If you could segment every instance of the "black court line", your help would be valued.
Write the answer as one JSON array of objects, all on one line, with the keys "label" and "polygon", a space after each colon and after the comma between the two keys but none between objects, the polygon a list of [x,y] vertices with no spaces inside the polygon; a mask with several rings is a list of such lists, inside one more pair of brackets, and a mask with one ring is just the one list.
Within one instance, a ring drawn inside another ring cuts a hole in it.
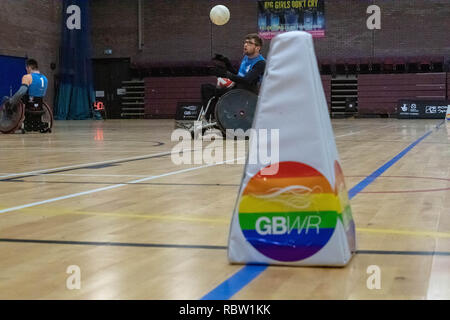
[{"label": "black court line", "polygon": [[[97,169],[102,168],[108,166],[113,166],[119,164],[132,162],[151,159],[154,158],[161,158],[170,156],[170,154],[163,154],[159,155],[154,155],[146,157],[138,158],[139,159],[120,160],[109,162],[105,164],[99,165],[90,165],[82,166],[74,168],[46,172],[38,175],[42,175],[54,173],[59,173],[73,171],[81,169]],[[25,176],[24,177],[34,176],[34,173],[33,175]],[[16,178],[22,178],[22,176],[20,176]]]},{"label": "black court line", "polygon": [[[10,178],[6,178],[0,179],[0,182],[36,176],[41,175],[51,174],[58,173],[73,171],[81,169],[97,169],[118,164],[127,163],[131,162],[144,160],[156,158],[161,158],[171,156],[171,152],[167,152],[167,154],[163,154],[153,155],[146,157],[139,158],[135,159],[123,160],[111,161],[104,164],[98,165],[100,164],[92,165],[93,164],[86,165],[82,165],[71,168],[59,170],[54,170],[53,172],[50,168],[46,173],[32,174],[15,176]],[[190,152],[195,150],[189,150]],[[163,144],[165,143],[159,142]]]},{"label": "black court line", "polygon": [[145,143],[150,142],[155,144],[146,147],[156,147],[165,145],[165,143],[164,142],[156,141],[143,141],[135,139],[104,139],[101,141],[106,142],[137,142],[141,143],[141,142]]},{"label": "black court line", "polygon": [[51,169],[45,173],[31,174],[15,176],[10,178],[6,178],[0,179],[0,183],[2,181],[9,181],[15,179],[19,179],[36,176],[50,174],[66,172],[82,169],[97,169],[103,166],[111,166],[115,164],[118,164],[131,162],[145,160],[155,158],[159,158],[166,157],[172,155],[169,153],[167,154],[163,154],[153,155],[136,159],[121,160],[113,161],[101,165],[97,164],[93,165],[92,164],[76,166],[77,167],[71,168],[51,171]]},{"label": "black court line", "polygon": [[[134,247],[157,248],[170,248],[193,249],[227,250],[228,246],[200,245],[193,245],[171,244],[140,243],[103,242],[79,241],[55,240],[22,239],[16,239],[0,238],[0,242],[11,243],[21,243],[44,244],[78,245],[91,246],[101,246],[124,247]],[[399,251],[377,250],[357,250],[355,254],[366,254],[389,255],[402,255],[425,256],[450,256],[450,252],[442,251]]]},{"label": "black court line", "polygon": [[[339,142],[361,142],[368,143],[366,142],[379,143],[409,143],[409,141],[397,140],[375,140],[367,141],[369,140],[351,139],[339,139],[338,143]],[[427,144],[444,145],[442,146],[448,145],[450,144],[449,142],[445,143],[439,142],[434,142],[430,141],[432,142],[423,142],[423,144]]]},{"label": "black court line", "polygon": [[162,248],[172,248],[195,249],[204,249],[223,250],[228,248],[225,246],[199,245],[189,245],[167,244],[162,244],[140,243],[131,243],[109,242],[102,242],[80,241],[74,241],[52,240],[23,239],[0,239],[0,242],[19,243],[49,244],[75,245],[96,246],[106,246],[129,247],[139,247]]},{"label": "black court line", "polygon": [[359,254],[368,254],[389,255],[415,255],[432,256],[436,255],[443,256],[450,256],[450,252],[440,251],[394,251],[374,250],[357,250],[356,253]]},{"label": "black court line", "polygon": [[120,184],[136,186],[143,185],[149,185],[172,186],[214,186],[237,187],[241,184],[229,184],[211,183],[207,184],[207,183],[202,184],[186,183],[146,183],[144,182],[140,183],[118,182],[96,182],[64,181],[30,181],[22,180],[13,179],[9,180],[5,180],[0,182],[12,182],[23,183],[46,184],[82,184],[105,185],[113,185]]}]

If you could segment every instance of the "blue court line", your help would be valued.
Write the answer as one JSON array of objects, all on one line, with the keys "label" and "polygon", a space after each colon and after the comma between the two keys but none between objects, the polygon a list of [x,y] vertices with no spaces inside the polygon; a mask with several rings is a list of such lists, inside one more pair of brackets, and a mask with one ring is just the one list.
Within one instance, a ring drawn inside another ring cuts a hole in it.
[{"label": "blue court line", "polygon": [[[388,169],[397,162],[413,148],[431,134],[434,130],[430,130],[421,137],[415,141],[402,151],[389,161],[375,171],[351,189],[350,189],[348,193],[349,199],[351,199],[364,189],[370,184],[374,181]],[[435,130],[439,130],[444,121],[435,126]]]},{"label": "blue court line", "polygon": [[393,158],[364,179],[351,189],[350,189],[348,193],[349,199],[351,199],[364,189],[370,184],[374,181],[388,169],[403,157],[407,153],[419,143],[433,132],[429,131],[398,154]]},{"label": "blue court line", "polygon": [[200,299],[203,300],[227,300],[231,298],[234,294],[238,292],[260,274],[269,266],[265,265],[246,265],[237,272],[232,276],[218,286],[213,290]]},{"label": "blue court line", "polygon": [[[214,289],[201,298],[201,300],[228,300],[242,289],[265,270],[269,265],[246,265],[237,272]],[[378,177],[399,160],[413,148],[431,134],[434,130],[431,130],[411,144],[392,159],[363,180],[351,189],[348,193],[350,200],[357,194],[364,189]],[[438,130],[445,121],[444,121],[434,127]]]}]

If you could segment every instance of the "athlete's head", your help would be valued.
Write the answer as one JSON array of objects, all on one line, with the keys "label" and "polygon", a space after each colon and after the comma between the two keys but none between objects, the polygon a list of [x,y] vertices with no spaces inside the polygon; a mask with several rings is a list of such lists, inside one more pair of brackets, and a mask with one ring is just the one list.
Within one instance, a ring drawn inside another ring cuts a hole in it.
[{"label": "athlete's head", "polygon": [[33,71],[38,70],[38,64],[36,60],[32,59],[28,59],[26,63],[26,69],[28,73],[31,73]]},{"label": "athlete's head", "polygon": [[263,42],[261,38],[255,33],[251,33],[253,34],[249,34],[245,37],[244,44],[244,54],[250,57],[255,57],[259,54],[261,49],[263,45]]}]

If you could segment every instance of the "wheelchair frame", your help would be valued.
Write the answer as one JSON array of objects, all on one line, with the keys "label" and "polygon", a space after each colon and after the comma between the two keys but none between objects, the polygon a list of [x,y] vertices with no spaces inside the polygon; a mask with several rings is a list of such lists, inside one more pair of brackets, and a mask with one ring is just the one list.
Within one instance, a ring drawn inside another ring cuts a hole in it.
[{"label": "wheelchair frame", "polygon": [[216,98],[218,97],[214,96],[209,99],[206,107],[202,107],[196,121],[192,127],[190,128],[191,136],[196,140],[201,132],[202,134],[207,130],[217,126],[217,121],[213,121],[211,117],[212,113],[209,119],[206,119],[206,115],[208,111],[213,100],[218,99]]}]

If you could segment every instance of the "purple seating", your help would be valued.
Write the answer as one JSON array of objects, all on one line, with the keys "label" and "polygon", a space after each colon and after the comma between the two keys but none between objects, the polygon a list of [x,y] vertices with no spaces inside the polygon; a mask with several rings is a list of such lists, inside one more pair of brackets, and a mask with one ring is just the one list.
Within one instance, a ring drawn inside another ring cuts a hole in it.
[{"label": "purple seating", "polygon": [[446,73],[407,73],[403,74],[370,74],[358,76],[358,115],[393,115],[399,99],[436,100],[444,100],[447,94],[446,89],[446,85],[447,77]]}]

